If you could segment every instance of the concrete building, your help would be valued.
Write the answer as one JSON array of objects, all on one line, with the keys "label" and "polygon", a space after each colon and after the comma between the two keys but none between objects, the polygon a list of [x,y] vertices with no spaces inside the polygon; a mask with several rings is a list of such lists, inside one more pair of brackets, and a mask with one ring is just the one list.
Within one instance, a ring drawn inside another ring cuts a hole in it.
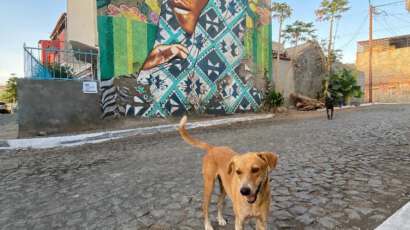
[{"label": "concrete building", "polygon": [[67,0],[67,41],[74,41],[93,47],[98,47],[97,24],[97,11],[96,0]]},{"label": "concrete building", "polygon": [[[373,102],[410,102],[410,68],[409,64],[410,56],[410,35],[404,35],[406,36],[401,36],[378,39],[373,41]],[[369,77],[368,73],[369,67],[369,52],[368,41],[360,41],[358,43],[356,63],[357,69],[365,74],[365,101],[369,101]]]},{"label": "concrete building", "polygon": [[67,14],[63,13],[59,18],[50,36],[50,40],[40,40],[38,43],[39,47],[41,50],[41,55],[40,59],[42,64],[47,66],[55,63],[59,59],[59,55],[58,50],[61,50],[65,48],[65,40],[67,20]]},{"label": "concrete building", "polygon": [[94,49],[98,46],[97,23],[97,9],[95,0],[67,0],[67,12],[62,14],[58,20],[50,36],[49,40],[39,40],[39,46],[42,50],[41,60],[43,64],[52,64],[60,55],[54,50],[74,50],[89,51],[90,49]]},{"label": "concrete building", "polygon": [[[26,77],[32,76],[43,78],[63,78],[70,77],[97,80],[98,47],[97,24],[97,13],[96,0],[67,0],[67,12],[62,14],[57,21],[55,26],[51,33],[49,40],[40,40],[38,44],[40,49],[29,47],[24,50],[29,54],[25,57],[33,59],[25,62],[31,66],[26,67],[25,73]],[[40,61],[41,65],[38,64]]]},{"label": "concrete building", "polygon": [[[285,101],[288,101],[290,93],[296,93],[313,98],[317,98],[321,93],[323,89],[322,84],[324,79],[325,69],[325,57],[320,45],[316,42],[308,42],[296,47],[286,49],[284,53],[281,54],[279,66],[280,75],[275,77],[277,65],[277,52],[273,50],[273,81],[276,91],[281,93],[285,97]],[[277,47],[277,44],[273,44],[273,47]]]}]

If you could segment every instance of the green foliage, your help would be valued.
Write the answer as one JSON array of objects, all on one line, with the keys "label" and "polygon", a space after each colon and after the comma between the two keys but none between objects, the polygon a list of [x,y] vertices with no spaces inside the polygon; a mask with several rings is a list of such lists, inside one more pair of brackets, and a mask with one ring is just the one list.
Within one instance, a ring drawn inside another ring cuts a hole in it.
[{"label": "green foliage", "polygon": [[343,99],[346,103],[351,97],[360,98],[364,95],[360,87],[357,83],[357,75],[354,71],[346,69],[341,70],[332,74],[325,79],[328,83],[329,88],[327,90],[333,97],[339,100]]},{"label": "green foliage", "polygon": [[298,43],[310,40],[314,40],[318,37],[315,35],[316,29],[314,29],[314,25],[312,22],[308,23],[302,21],[296,20],[293,24],[289,25],[288,24],[283,32],[283,36],[285,40],[285,41],[290,42],[293,46],[297,46]]},{"label": "green foliage", "polygon": [[279,18],[279,20],[282,20],[288,18],[292,15],[293,10],[287,3],[283,3],[275,2],[271,4],[273,5],[272,6],[271,10],[273,14],[271,15],[275,18]]},{"label": "green foliage", "polygon": [[348,6],[350,1],[346,0],[322,0],[320,7],[315,11],[318,20],[323,21],[328,21],[332,19],[336,19],[340,18],[342,14],[350,9]]},{"label": "green foliage", "polygon": [[269,108],[269,110],[273,108],[276,108],[282,106],[284,103],[284,99],[281,93],[277,92],[276,91],[272,89],[273,90],[268,90],[266,93],[264,101],[265,106]]},{"label": "green foliage", "polygon": [[53,64],[48,65],[47,69],[48,68],[54,79],[55,78],[59,78],[68,79],[73,78],[73,71],[71,67],[63,65],[61,65],[57,63],[53,63]]},{"label": "green foliage", "polygon": [[349,0],[322,0],[321,4],[317,10],[315,11],[317,19],[320,21],[329,21],[330,23],[329,36],[327,44],[328,44],[327,54],[327,68],[330,74],[332,65],[334,59],[332,58],[337,58],[337,53],[334,51],[333,46],[334,38],[333,40],[333,28],[335,20],[339,20],[342,16],[342,14],[350,9],[348,5],[349,5]]},{"label": "green foliage", "polygon": [[[343,56],[343,51],[340,49],[335,49],[337,50],[332,50],[330,53],[331,56],[330,57],[333,63],[334,62],[342,62]],[[320,45],[325,55],[326,59],[328,59],[329,52],[328,51],[328,42],[325,40],[321,40]]]},{"label": "green foliage", "polygon": [[0,95],[0,99],[6,101],[4,102],[12,103],[16,101],[17,95],[17,77],[10,77],[7,82],[6,85],[6,90]]}]

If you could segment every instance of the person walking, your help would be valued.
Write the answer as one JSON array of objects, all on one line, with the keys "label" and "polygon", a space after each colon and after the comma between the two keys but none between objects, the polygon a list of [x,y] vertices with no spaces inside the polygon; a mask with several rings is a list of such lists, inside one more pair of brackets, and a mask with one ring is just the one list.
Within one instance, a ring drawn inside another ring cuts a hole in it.
[{"label": "person walking", "polygon": [[[327,90],[325,93],[325,104],[327,116],[328,120],[333,120],[334,111],[334,107],[335,99],[330,90]],[[331,85],[329,85],[328,88],[331,89]]]}]

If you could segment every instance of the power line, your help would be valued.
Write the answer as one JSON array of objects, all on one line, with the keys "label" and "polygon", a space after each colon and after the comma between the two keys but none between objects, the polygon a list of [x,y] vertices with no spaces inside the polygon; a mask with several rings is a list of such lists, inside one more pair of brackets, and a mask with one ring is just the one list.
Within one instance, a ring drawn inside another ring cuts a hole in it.
[{"label": "power line", "polygon": [[[342,37],[346,38],[347,37],[352,37],[350,36],[354,35],[354,33],[350,33],[346,34],[343,34],[338,36],[338,38],[342,38]],[[410,28],[410,24],[407,26],[392,27],[389,29],[395,29]],[[385,27],[384,29],[379,29],[373,31],[375,32],[384,32],[388,30]],[[368,32],[360,32],[359,35],[367,33]]]},{"label": "power line", "polygon": [[[385,17],[381,16],[383,17],[378,18],[380,17],[374,17],[376,21],[380,24],[383,24],[384,26],[383,28],[392,36],[396,36],[397,34],[389,25],[386,20]],[[381,19],[383,20],[380,20]]]},{"label": "power line", "polygon": [[383,4],[375,5],[372,6],[377,8],[381,7],[388,6],[397,4],[402,3],[406,2],[404,1],[406,0],[399,0],[401,1],[397,1]]},{"label": "power line", "polygon": [[362,22],[349,41],[344,44],[344,45],[339,48],[339,49],[343,49],[350,45],[357,37],[359,35],[367,21],[368,17],[368,15],[364,15],[366,16],[364,17]]},{"label": "power line", "polygon": [[389,14],[389,16],[391,16],[395,18],[401,22],[403,22],[403,21],[407,23],[410,23],[410,19],[409,21],[408,18],[403,18],[396,15],[398,14]]}]

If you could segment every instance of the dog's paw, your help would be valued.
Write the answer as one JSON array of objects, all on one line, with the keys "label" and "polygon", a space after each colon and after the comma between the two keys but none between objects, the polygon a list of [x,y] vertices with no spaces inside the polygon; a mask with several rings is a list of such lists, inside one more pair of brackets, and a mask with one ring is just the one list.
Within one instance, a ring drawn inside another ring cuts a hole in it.
[{"label": "dog's paw", "polygon": [[211,224],[209,223],[205,223],[205,230],[213,230],[213,228]]},{"label": "dog's paw", "polygon": [[225,226],[227,224],[226,220],[222,217],[218,217],[218,222],[219,226]]}]

